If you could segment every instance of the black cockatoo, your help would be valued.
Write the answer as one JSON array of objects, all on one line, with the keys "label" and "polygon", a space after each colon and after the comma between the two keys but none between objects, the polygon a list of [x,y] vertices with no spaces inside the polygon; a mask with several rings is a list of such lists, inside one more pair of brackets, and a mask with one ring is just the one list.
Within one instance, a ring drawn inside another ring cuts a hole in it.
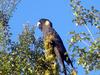
[{"label": "black cockatoo", "polygon": [[[66,51],[66,50],[62,41],[60,37],[53,27],[51,21],[47,19],[40,19],[37,24],[39,28],[43,33],[43,36],[44,38],[49,35],[53,36],[54,37],[50,38],[50,43],[52,46],[54,50],[54,52],[58,60],[59,60],[63,67],[65,75],[67,75],[65,69],[64,60],[69,66],[69,63],[72,67],[73,69],[73,65],[72,62],[69,57],[67,52]],[[48,37],[48,39],[49,39],[49,38]]]}]

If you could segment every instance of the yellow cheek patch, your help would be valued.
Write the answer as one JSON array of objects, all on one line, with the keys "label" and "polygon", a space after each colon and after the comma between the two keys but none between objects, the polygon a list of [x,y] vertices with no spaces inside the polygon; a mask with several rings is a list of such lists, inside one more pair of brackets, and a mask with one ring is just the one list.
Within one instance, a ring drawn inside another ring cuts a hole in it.
[{"label": "yellow cheek patch", "polygon": [[49,21],[46,21],[45,24],[47,26],[50,24]]}]

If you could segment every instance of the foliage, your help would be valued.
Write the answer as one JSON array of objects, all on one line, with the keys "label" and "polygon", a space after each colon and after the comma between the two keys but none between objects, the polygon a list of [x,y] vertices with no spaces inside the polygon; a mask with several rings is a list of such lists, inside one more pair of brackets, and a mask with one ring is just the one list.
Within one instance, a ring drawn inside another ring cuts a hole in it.
[{"label": "foliage", "polygon": [[4,51],[8,51],[9,49],[6,48],[9,47],[11,42],[10,38],[11,34],[10,31],[9,33],[10,28],[8,24],[8,23],[13,11],[15,8],[17,4],[17,2],[18,4],[20,0],[0,0],[0,50]]},{"label": "foliage", "polygon": [[0,0],[0,12],[1,12],[5,14],[6,14],[6,16],[10,18],[13,12],[16,7],[16,5],[22,0]]},{"label": "foliage", "polygon": [[[78,32],[76,31],[71,31],[70,33],[71,39],[69,41],[69,49],[72,53],[73,51],[72,57],[76,58],[78,64],[84,66],[82,67],[86,70],[87,74],[88,72],[93,70],[100,69],[100,12],[97,10],[92,6],[90,10],[85,8],[81,5],[81,1],[79,0],[70,0],[71,5],[73,12],[74,17],[73,21],[76,25],[76,26],[85,27],[87,31]],[[93,34],[94,30],[91,29],[91,30],[88,28],[90,27],[96,30],[96,32],[94,36]]]},{"label": "foliage", "polygon": [[[20,43],[16,42],[17,43],[11,42],[10,45],[11,43],[10,52],[4,52],[6,51],[2,52],[1,50],[0,55],[0,75],[12,75],[10,74],[17,75],[21,75],[19,74],[27,75],[27,74],[31,75],[35,74],[35,72],[38,68],[39,64],[40,66],[39,62],[41,61],[37,61],[41,59],[43,55],[42,51],[38,51],[42,49],[42,46],[40,46],[40,41],[38,40],[37,42],[34,36],[34,32],[33,27],[30,31],[28,27],[29,26],[25,26],[24,30],[20,36],[19,37],[19,42]],[[34,46],[34,48],[30,48],[32,47]],[[39,47],[38,45],[39,43]]]},{"label": "foliage", "polygon": [[9,45],[10,41],[9,36],[10,38],[11,33],[9,33],[8,19],[7,15],[1,12],[0,13],[0,50],[2,50],[6,49],[7,45]]}]

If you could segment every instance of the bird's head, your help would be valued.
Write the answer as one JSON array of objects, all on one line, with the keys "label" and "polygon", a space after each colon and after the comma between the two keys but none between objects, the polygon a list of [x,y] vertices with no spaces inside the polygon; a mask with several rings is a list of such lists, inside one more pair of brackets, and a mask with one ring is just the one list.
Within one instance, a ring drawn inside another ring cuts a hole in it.
[{"label": "bird's head", "polygon": [[52,28],[52,24],[50,20],[46,19],[40,19],[37,23],[37,25],[41,31],[45,28]]}]

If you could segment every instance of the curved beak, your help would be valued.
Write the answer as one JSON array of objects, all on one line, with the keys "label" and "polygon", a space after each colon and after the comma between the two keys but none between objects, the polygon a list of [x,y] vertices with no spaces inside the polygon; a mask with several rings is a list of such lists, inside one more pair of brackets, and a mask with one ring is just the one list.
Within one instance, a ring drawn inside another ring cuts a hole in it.
[{"label": "curved beak", "polygon": [[33,26],[36,28],[38,28],[41,23],[39,22],[38,22]]},{"label": "curved beak", "polygon": [[38,22],[36,23],[36,27],[40,27],[38,26],[42,23]]}]

